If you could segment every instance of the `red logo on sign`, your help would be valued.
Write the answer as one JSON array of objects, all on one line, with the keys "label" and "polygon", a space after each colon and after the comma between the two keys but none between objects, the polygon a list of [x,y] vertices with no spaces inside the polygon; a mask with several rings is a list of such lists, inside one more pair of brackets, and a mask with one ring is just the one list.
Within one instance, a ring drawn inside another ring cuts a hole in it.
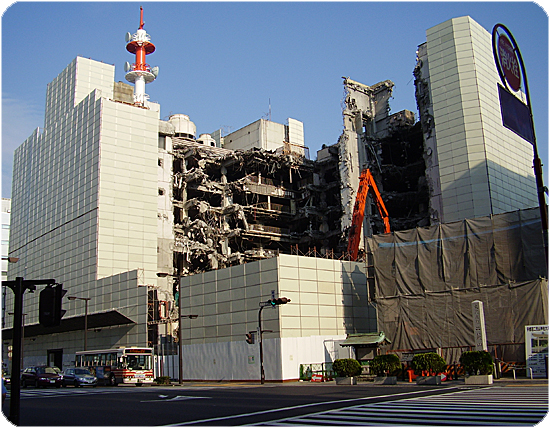
[{"label": "red logo on sign", "polygon": [[500,35],[498,41],[498,56],[501,67],[507,81],[513,91],[518,91],[521,84],[521,76],[519,66],[519,62],[513,47],[508,38],[504,35]]}]

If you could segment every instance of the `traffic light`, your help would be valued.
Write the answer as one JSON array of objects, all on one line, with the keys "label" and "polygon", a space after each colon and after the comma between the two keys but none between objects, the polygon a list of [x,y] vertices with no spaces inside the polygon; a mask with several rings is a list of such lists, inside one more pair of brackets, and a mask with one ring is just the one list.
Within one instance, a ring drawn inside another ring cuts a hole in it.
[{"label": "traffic light", "polygon": [[272,299],[268,301],[271,305],[271,306],[275,306],[285,304],[291,301],[291,300],[285,297],[281,297],[281,298]]},{"label": "traffic light", "polygon": [[254,337],[253,333],[249,333],[247,334],[246,335],[246,342],[249,344],[254,344]]},{"label": "traffic light", "polygon": [[46,286],[40,293],[39,300],[39,323],[43,326],[48,327],[59,326],[62,318],[66,311],[62,309],[62,299],[67,291],[62,289],[62,284],[56,284],[55,287],[50,285]]}]

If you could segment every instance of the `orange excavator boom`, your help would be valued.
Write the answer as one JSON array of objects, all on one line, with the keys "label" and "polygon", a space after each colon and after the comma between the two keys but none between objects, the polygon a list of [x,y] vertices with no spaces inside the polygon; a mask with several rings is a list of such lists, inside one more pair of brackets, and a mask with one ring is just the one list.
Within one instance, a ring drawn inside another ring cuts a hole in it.
[{"label": "orange excavator boom", "polygon": [[373,177],[369,169],[364,169],[361,174],[359,186],[356,197],[353,214],[351,227],[349,231],[348,250],[352,261],[357,260],[359,246],[361,239],[361,233],[366,200],[369,190],[372,190],[376,203],[384,224],[384,233],[390,233],[389,215]]}]

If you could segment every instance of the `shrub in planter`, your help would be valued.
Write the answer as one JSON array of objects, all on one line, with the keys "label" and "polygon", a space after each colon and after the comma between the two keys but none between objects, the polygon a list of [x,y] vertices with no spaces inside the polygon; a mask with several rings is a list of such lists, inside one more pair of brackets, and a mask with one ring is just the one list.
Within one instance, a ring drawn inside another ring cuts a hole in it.
[{"label": "shrub in planter", "polygon": [[459,361],[464,368],[466,373],[470,375],[487,375],[492,374],[493,370],[493,362],[492,357],[490,353],[486,351],[467,351],[461,354]]},{"label": "shrub in planter", "polygon": [[446,369],[447,364],[445,360],[438,354],[434,352],[429,353],[417,354],[413,357],[411,364],[412,369],[418,374],[424,371],[435,374],[442,372]]},{"label": "shrub in planter", "polygon": [[388,354],[384,355],[378,355],[371,361],[369,366],[371,371],[377,376],[381,376],[388,375],[392,374],[397,371],[401,368],[401,364],[398,356],[394,354]]},{"label": "shrub in planter", "polygon": [[171,380],[169,376],[162,376],[155,378],[154,381],[156,384],[163,385],[161,384],[169,385],[171,384]]},{"label": "shrub in planter", "polygon": [[333,362],[332,367],[337,376],[342,377],[351,377],[360,375],[362,370],[360,363],[354,359],[337,359]]}]

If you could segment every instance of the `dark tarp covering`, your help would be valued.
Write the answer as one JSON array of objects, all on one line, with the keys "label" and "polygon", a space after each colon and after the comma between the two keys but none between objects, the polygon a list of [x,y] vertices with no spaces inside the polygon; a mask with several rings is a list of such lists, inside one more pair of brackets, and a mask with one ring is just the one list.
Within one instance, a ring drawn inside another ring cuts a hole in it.
[{"label": "dark tarp covering", "polygon": [[524,325],[548,324],[548,293],[547,270],[538,209],[529,209],[487,217],[375,236],[368,239],[369,249],[373,256],[376,288],[374,299],[377,305],[378,326],[392,342],[391,349],[407,350],[470,346],[474,344],[471,302],[480,299],[484,305],[488,344],[516,344],[524,342]]}]

